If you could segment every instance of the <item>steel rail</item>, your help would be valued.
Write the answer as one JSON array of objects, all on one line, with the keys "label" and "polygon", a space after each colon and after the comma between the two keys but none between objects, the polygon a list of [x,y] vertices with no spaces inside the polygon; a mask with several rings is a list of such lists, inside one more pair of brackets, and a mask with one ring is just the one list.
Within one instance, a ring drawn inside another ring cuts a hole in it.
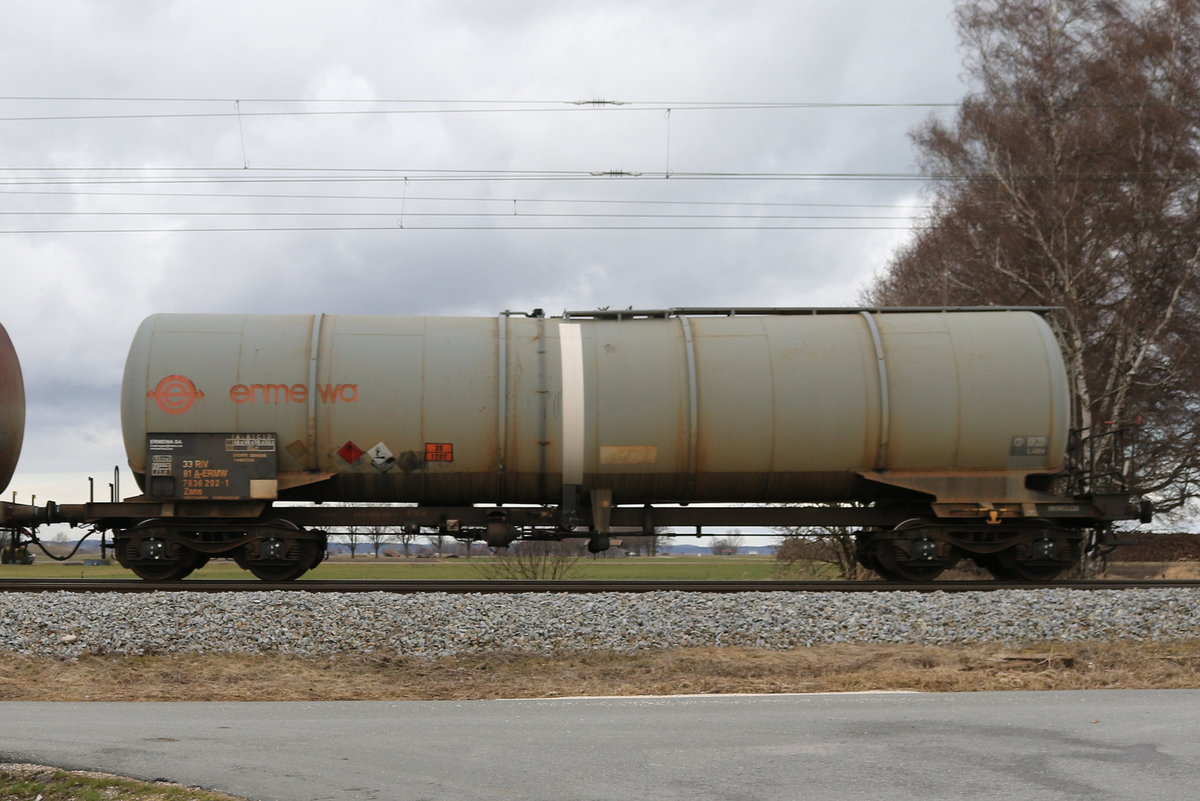
[{"label": "steel rail", "polygon": [[154,582],[131,579],[35,579],[9,578],[0,580],[0,592],[224,592],[275,591],[345,593],[381,592],[397,594],[442,593],[573,593],[577,594],[608,592],[639,593],[660,591],[725,593],[772,592],[987,592],[1003,590],[1059,589],[1072,590],[1112,590],[1174,588],[1200,589],[1200,580],[1135,580],[1113,579],[1057,581],[1043,583],[988,581],[939,581],[920,583],[872,581],[715,581],[693,580],[643,581],[569,580],[551,581],[517,580],[351,580],[346,581],[304,580],[281,583],[272,583],[254,580],[213,580],[197,579],[169,582]]}]

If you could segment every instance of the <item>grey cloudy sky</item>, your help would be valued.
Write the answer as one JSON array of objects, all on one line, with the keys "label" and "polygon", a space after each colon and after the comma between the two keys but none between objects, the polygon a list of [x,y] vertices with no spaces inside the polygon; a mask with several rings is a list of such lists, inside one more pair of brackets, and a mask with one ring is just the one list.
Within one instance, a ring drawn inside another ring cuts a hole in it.
[{"label": "grey cloudy sky", "polygon": [[[503,309],[702,306],[854,305],[858,291],[906,237],[921,204],[921,182],[888,178],[915,172],[908,130],[964,93],[950,0],[586,0],[546,0],[135,2],[1,0],[0,63],[7,78],[0,106],[0,316],[23,360],[29,409],[24,454],[11,489],[65,502],[83,500],[88,474],[102,478],[125,461],[118,428],[119,381],[128,343],[141,319],[153,312],[493,315]],[[599,98],[624,105],[574,105]]]}]

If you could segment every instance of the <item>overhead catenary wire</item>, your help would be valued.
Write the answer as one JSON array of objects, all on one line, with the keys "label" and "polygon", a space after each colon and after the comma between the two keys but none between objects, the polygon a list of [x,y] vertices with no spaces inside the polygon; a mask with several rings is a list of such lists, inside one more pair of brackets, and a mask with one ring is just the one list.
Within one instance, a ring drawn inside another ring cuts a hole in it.
[{"label": "overhead catenary wire", "polygon": [[[837,204],[719,201],[631,200],[575,198],[505,198],[416,196],[405,199],[400,196],[391,198],[377,197],[373,200],[403,204],[396,210],[332,210],[319,208],[197,209],[168,208],[124,209],[34,208],[0,209],[0,219],[25,218],[126,218],[179,220],[181,224],[164,231],[200,230],[188,225],[187,220],[210,219],[375,220],[387,218],[395,220],[394,226],[430,229],[461,229],[485,227],[464,225],[467,220],[489,220],[489,229],[532,229],[531,221],[562,221],[551,227],[584,230],[619,228],[615,223],[626,223],[629,230],[649,228],[651,222],[666,230],[666,224],[687,221],[688,225],[671,225],[670,229],[732,228],[735,223],[756,222],[755,227],[801,221],[818,222],[822,225],[791,226],[796,230],[884,227],[878,223],[903,222],[908,228],[925,214],[920,210],[880,204]],[[112,229],[65,227],[23,228],[18,231],[45,233],[147,231],[148,227]],[[336,225],[337,230],[383,230],[393,225]],[[279,230],[279,226],[222,226],[220,230]],[[207,194],[171,193],[171,198],[207,200]],[[303,199],[286,195],[268,195],[273,205],[281,201],[297,202]],[[305,225],[290,226],[291,230],[332,230],[334,226]],[[256,198],[217,192],[218,200],[251,200]],[[114,193],[119,197],[156,198],[152,193]],[[363,201],[363,197],[337,196],[344,206],[344,198]],[[882,211],[903,211],[895,215]],[[424,226],[412,222],[424,220]]]},{"label": "overhead catenary wire", "polygon": [[[400,216],[401,227],[424,230],[913,230],[928,216],[929,205],[911,203],[835,203],[740,200],[716,186],[764,186],[773,184],[896,183],[995,180],[994,176],[937,175],[920,172],[814,172],[715,170],[675,170],[671,163],[670,114],[680,111],[779,111],[786,110],[956,107],[959,103],[627,100],[598,98],[570,100],[450,100],[354,98],[44,97],[4,96],[0,103],[65,103],[90,106],[80,112],[0,116],[0,122],[181,117],[237,117],[240,166],[48,166],[0,167],[0,198],[26,194],[84,197],[207,198],[224,200],[338,201],[341,208],[144,210],[126,208],[53,210],[20,208],[0,213],[4,217],[80,218],[87,216],[178,220],[180,226],[124,228],[63,226],[6,231],[0,233],[74,233],[247,231],[392,230],[392,225],[213,226],[189,227],[188,219],[317,219],[369,220]],[[254,167],[249,162],[243,118],[257,116],[411,113],[415,114],[634,111],[664,112],[668,127],[665,169],[526,169],[394,167]],[[636,198],[565,197],[577,186],[595,186],[597,181],[608,185],[687,184],[710,184],[714,189],[691,192],[690,199]],[[489,197],[484,185],[540,186],[555,197],[534,197],[538,190],[520,193],[530,197]],[[453,198],[409,191],[416,184],[478,186],[481,197],[470,197],[471,189],[453,191]],[[346,201],[375,203],[400,199],[401,211],[345,211]],[[506,213],[448,206],[434,210],[414,204],[510,204]],[[895,210],[901,214],[857,213],[795,213],[802,209]],[[229,108],[162,108],[164,104],[228,104]],[[404,195],[369,189],[392,186],[403,181]],[[1094,180],[1127,180],[1130,176],[1085,176]],[[127,108],[140,103],[160,106],[151,109]],[[467,225],[465,221],[487,219],[488,225]],[[538,219],[559,221],[552,225],[533,225]],[[573,187],[562,192],[551,192],[552,185]],[[306,108],[262,108],[271,104]],[[110,106],[90,113],[98,103]]]},{"label": "overhead catenary wire", "polygon": [[[118,97],[61,96],[3,96],[0,103],[229,104],[229,109],[175,112],[11,116],[0,117],[0,121],[209,116],[236,118],[242,159],[239,167],[167,166],[140,168],[56,165],[0,168],[15,175],[0,176],[0,186],[97,183],[197,183],[194,179],[161,176],[165,173],[206,173],[206,181],[223,183],[284,182],[267,174],[303,176],[292,180],[318,181],[317,175],[338,175],[333,180],[385,181],[397,174],[406,182],[572,180],[605,179],[620,180],[726,181],[935,182],[1055,179],[1093,181],[1136,181],[1194,177],[1194,173],[1113,173],[1052,176],[1015,174],[1006,176],[912,172],[768,172],[732,170],[678,171],[671,167],[670,114],[679,110],[786,110],[809,109],[930,108],[960,106],[958,102],[871,102],[593,99],[483,99],[235,97],[160,96]],[[243,123],[244,117],[307,114],[445,113],[547,111],[650,110],[664,113],[667,121],[667,160],[664,169],[543,170],[349,167],[250,167]],[[301,109],[254,111],[242,107],[246,103],[270,104],[367,105],[371,108],[322,110]],[[123,176],[119,178],[56,178],[56,174],[87,173]],[[220,175],[234,168],[240,175]]]},{"label": "overhead catenary wire", "polygon": [[[816,101],[693,101],[584,99],[564,100],[467,100],[344,98],[275,98],[153,97],[3,96],[0,103],[37,103],[50,102],[71,103],[224,104],[231,107],[224,110],[33,114],[0,116],[0,122],[54,122],[58,121],[280,117],[435,115],[585,113],[631,113],[685,111],[720,111],[724,112],[954,108],[959,102],[838,102]],[[359,105],[365,108],[319,109],[248,110],[242,104],[260,104]]]},{"label": "overhead catenary wire", "polygon": [[556,106],[560,105],[625,107],[643,105],[652,105],[678,107],[745,107],[749,108],[802,107],[904,107],[955,106],[958,102],[900,101],[843,101],[741,100],[623,99],[593,98],[580,99],[488,98],[350,98],[304,97],[164,96],[69,96],[0,95],[0,102],[163,102],[232,103],[236,101],[267,103],[323,103],[483,105],[506,105],[523,104]]},{"label": "overhead catenary wire", "polygon": [[386,201],[398,200],[497,203],[550,203],[708,206],[787,207],[856,208],[927,208],[929,206],[891,203],[832,203],[777,201],[652,199],[638,199],[543,197],[528,197],[372,195],[354,195],[278,193],[164,192],[115,192],[93,191],[9,190],[0,188],[0,195],[25,195],[83,197],[197,198],[246,199],[300,199]]},{"label": "overhead catenary wire", "polygon": [[[223,184],[260,184],[401,183],[406,181],[426,183],[471,182],[587,182],[623,180],[631,182],[666,179],[665,174],[640,173],[635,175],[594,174],[575,171],[550,172],[516,171],[507,173],[500,171],[483,172],[461,171],[414,170],[372,175],[329,175],[257,176],[245,174],[214,175],[199,177],[177,177],[161,176],[149,177],[127,176],[67,178],[0,177],[0,186],[106,185]],[[676,182],[693,181],[794,181],[801,182],[822,181],[839,182],[852,181],[875,182],[924,182],[931,179],[917,175],[823,174],[686,173],[673,173],[669,179]]]},{"label": "overhead catenary wire", "polygon": [[26,229],[0,230],[0,235],[145,233],[199,233],[377,231],[409,231],[413,230],[438,231],[634,231],[826,231],[901,231],[922,230],[919,226],[869,226],[731,225],[718,226],[706,225],[655,225],[635,226],[563,225],[510,225],[498,226],[490,225],[414,226],[405,224],[390,226],[288,226],[266,227],[197,227],[131,228],[109,229],[98,228]]},{"label": "overhead catenary wire", "polygon": [[[1200,171],[1088,173],[1054,175],[1034,173],[990,174],[871,172],[662,171],[594,170],[571,169],[540,170],[362,167],[153,167],[139,168],[117,167],[0,167],[0,186],[198,183],[360,183],[383,182],[612,181],[682,181],[912,182],[916,183],[953,182],[1042,181],[1048,180],[1069,181],[1126,182],[1194,179]],[[40,175],[35,173],[84,173],[98,173],[102,176]],[[168,173],[209,173],[205,175],[179,177]],[[4,172],[34,173],[8,176]]]},{"label": "overhead catenary wire", "polygon": [[297,211],[73,211],[0,211],[0,216],[119,216],[151,217],[156,216],[183,217],[393,217],[401,215],[410,217],[565,218],[579,219],[594,218],[621,219],[748,219],[771,220],[794,219],[849,220],[912,220],[913,216],[812,215],[710,214],[640,213],[522,212],[418,212],[398,210],[393,212]]}]

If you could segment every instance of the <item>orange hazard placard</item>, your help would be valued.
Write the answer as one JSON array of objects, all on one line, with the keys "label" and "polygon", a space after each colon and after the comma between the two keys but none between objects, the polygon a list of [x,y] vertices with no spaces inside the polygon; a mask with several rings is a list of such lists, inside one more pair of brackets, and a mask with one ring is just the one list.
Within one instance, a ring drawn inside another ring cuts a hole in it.
[{"label": "orange hazard placard", "polygon": [[425,443],[425,461],[430,462],[449,462],[453,461],[453,443]]}]

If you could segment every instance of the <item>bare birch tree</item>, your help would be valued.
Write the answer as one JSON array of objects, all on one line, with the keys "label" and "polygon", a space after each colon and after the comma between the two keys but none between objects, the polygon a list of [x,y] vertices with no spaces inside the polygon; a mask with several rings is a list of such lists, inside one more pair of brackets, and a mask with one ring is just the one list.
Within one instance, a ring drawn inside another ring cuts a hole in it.
[{"label": "bare birch tree", "polygon": [[389,527],[389,531],[393,541],[401,545],[404,557],[409,558],[413,545],[417,543],[421,536],[420,531],[420,527],[415,525]]},{"label": "bare birch tree", "polygon": [[823,527],[788,527],[777,529],[781,534],[776,546],[777,577],[830,578],[857,580],[878,577],[859,562],[855,530],[845,527],[827,526]]},{"label": "bare birch tree", "polygon": [[351,560],[355,558],[359,545],[365,538],[366,527],[355,524],[350,524],[336,528],[337,536],[347,547],[350,553]]},{"label": "bare birch tree", "polygon": [[723,536],[715,538],[710,541],[710,550],[713,555],[736,555],[742,547],[744,540],[740,530],[732,529]]},{"label": "bare birch tree", "polygon": [[863,296],[871,305],[1030,305],[1063,307],[1067,313],[1055,317],[1075,383],[1078,422],[1091,433],[1140,422],[1142,482],[1161,510],[1186,504],[1197,482],[1200,450],[1200,280],[1200,0],[963,0],[955,11],[969,77],[975,86],[951,122],[933,118],[912,133],[923,169],[932,177],[930,220]]},{"label": "bare birch tree", "polygon": [[435,556],[442,557],[447,536],[440,529],[434,531],[434,533],[426,535],[425,539],[434,551]]},{"label": "bare birch tree", "polygon": [[380,526],[371,526],[364,528],[364,538],[370,543],[375,559],[380,559],[380,551],[384,545],[393,541],[392,533],[389,528]]}]

